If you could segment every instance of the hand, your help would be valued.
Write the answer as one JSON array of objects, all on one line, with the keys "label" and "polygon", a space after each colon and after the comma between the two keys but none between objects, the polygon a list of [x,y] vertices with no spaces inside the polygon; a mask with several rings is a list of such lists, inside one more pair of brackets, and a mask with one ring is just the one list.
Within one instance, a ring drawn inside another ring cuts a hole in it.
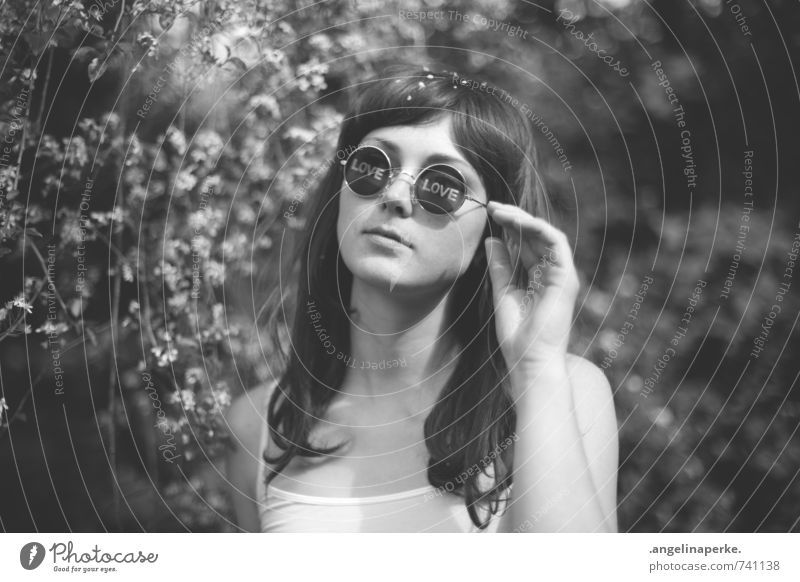
[{"label": "hand", "polygon": [[[496,223],[502,227],[510,240],[508,249],[503,240],[492,236],[485,240],[493,296],[497,337],[510,373],[520,366],[524,369],[529,366],[540,369],[548,364],[565,362],[575,302],[579,288],[579,280],[572,259],[572,252],[565,234],[541,218],[535,217],[518,207],[491,201],[487,210]],[[517,285],[513,264],[520,265],[527,271],[530,282],[526,290]]]}]

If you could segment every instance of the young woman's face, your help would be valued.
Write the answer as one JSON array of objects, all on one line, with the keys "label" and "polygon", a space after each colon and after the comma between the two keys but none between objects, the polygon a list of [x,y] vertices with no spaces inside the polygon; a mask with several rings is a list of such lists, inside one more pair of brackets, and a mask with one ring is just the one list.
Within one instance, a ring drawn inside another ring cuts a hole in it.
[{"label": "young woman's face", "polygon": [[[488,202],[487,194],[476,171],[467,161],[451,139],[451,117],[445,116],[432,123],[420,126],[398,126],[376,129],[365,136],[360,145],[377,145],[388,154],[394,167],[408,173],[399,175],[381,194],[371,198],[363,198],[354,194],[343,181],[341,188],[337,229],[337,237],[342,259],[355,278],[367,284],[395,292],[411,293],[418,291],[425,293],[447,291],[458,277],[466,271],[481,240],[487,217],[486,208],[467,199],[453,216],[431,214],[412,202],[412,188],[409,175],[416,176],[420,170],[446,155],[447,163],[459,169],[466,179],[469,195],[483,202]],[[408,244],[401,244],[365,232],[380,226],[386,226],[398,232]]]}]

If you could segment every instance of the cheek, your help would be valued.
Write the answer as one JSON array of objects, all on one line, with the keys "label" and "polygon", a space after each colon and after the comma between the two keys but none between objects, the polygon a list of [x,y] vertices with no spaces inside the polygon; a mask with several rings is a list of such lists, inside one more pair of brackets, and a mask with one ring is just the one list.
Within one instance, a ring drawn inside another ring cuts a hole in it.
[{"label": "cheek", "polygon": [[359,249],[359,245],[364,243],[360,240],[362,230],[365,225],[365,221],[371,212],[372,201],[356,199],[352,196],[342,195],[338,200],[338,215],[336,223],[336,237],[341,258],[349,268],[353,270],[353,264],[364,251]]},{"label": "cheek", "polygon": [[343,242],[343,237],[345,233],[345,229],[343,226],[343,215],[341,206],[340,206],[337,219],[336,232],[336,236],[338,245],[341,249]]},{"label": "cheek", "polygon": [[465,221],[449,224],[448,228],[432,232],[425,253],[426,263],[439,266],[451,272],[454,277],[462,275],[470,265],[478,248],[482,244],[481,237],[483,230],[483,222],[475,220]]},{"label": "cheek", "polygon": [[337,232],[337,241],[340,248],[349,244],[357,233],[358,228],[356,222],[358,219],[358,209],[352,200],[348,200],[346,196],[340,196],[338,203]]}]

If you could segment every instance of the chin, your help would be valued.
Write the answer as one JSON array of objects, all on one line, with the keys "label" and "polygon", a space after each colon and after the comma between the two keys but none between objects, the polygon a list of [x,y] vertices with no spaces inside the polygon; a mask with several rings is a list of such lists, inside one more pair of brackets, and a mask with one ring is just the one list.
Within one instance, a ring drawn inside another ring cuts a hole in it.
[{"label": "chin", "polygon": [[352,274],[354,279],[358,279],[371,286],[389,289],[390,283],[395,288],[407,283],[408,276],[407,270],[394,259],[383,257],[362,257],[353,262],[345,261]]}]

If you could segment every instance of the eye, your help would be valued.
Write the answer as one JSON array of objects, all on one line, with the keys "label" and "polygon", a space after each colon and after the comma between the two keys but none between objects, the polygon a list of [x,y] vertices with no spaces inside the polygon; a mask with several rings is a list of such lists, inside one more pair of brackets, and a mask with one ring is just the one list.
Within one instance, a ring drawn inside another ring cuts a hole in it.
[{"label": "eye", "polygon": [[364,145],[355,150],[345,164],[344,178],[347,184],[354,193],[361,196],[372,196],[382,189],[389,179],[390,161],[382,151],[376,147],[368,145]]}]

